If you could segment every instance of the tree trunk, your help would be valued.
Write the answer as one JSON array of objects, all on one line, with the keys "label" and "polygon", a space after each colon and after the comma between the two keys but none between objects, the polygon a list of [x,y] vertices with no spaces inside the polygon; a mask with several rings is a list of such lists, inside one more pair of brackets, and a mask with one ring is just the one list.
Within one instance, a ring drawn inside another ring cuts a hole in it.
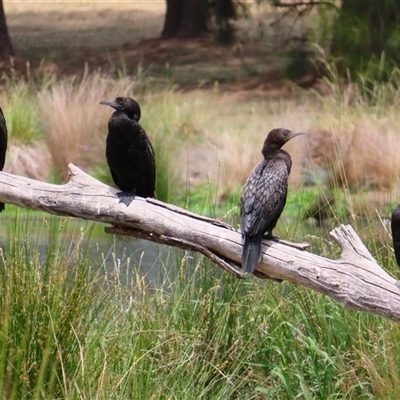
[{"label": "tree trunk", "polygon": [[[223,222],[191,213],[181,208],[152,199],[135,198],[130,207],[118,202],[117,190],[106,185],[89,176],[70,163],[70,183],[63,185],[54,185],[6,173],[0,173],[0,201],[13,204],[30,209],[39,210],[58,215],[70,216],[112,224],[105,231],[112,233],[142,238],[155,242],[199,252],[203,254],[216,264],[239,278],[246,277],[239,268],[241,262],[242,242],[241,234]],[[342,226],[332,231],[331,235],[340,246],[343,255],[337,260],[330,260],[303,250],[305,246],[264,240],[262,250],[262,259],[256,270],[257,275],[279,280],[287,280],[293,283],[305,286],[322,293],[336,300],[346,307],[379,315],[400,322],[400,286],[398,281],[386,273],[377,263],[350,226]]]},{"label": "tree trunk", "polygon": [[6,20],[3,5],[3,0],[0,0],[0,60],[8,60],[10,56],[14,56],[14,50],[9,36],[8,29],[6,24]]},{"label": "tree trunk", "polygon": [[161,35],[164,38],[182,37],[183,38],[196,38],[201,36],[208,31],[208,9],[207,0],[167,0],[167,9],[163,29]]},{"label": "tree trunk", "polygon": [[182,23],[183,4],[182,0],[166,0],[167,4],[167,9],[164,22],[164,26],[161,35],[164,38],[170,38],[175,37],[178,33]]},{"label": "tree trunk", "polygon": [[183,12],[183,17],[179,35],[186,38],[194,38],[199,37],[208,31],[207,20],[208,22],[207,1],[205,0],[183,0],[184,5]]}]

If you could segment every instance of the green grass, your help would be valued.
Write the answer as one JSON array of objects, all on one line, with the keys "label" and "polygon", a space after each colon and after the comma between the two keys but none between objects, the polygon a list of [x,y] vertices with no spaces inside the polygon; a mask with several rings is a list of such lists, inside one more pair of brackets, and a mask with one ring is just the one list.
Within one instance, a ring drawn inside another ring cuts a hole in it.
[{"label": "green grass", "polygon": [[10,141],[19,145],[24,144],[29,144],[35,140],[43,140],[43,136],[41,132],[40,120],[37,109],[35,106],[35,97],[30,83],[16,78],[10,78],[6,84],[7,97],[1,105],[4,113],[7,117],[7,123],[8,133]]},{"label": "green grass", "polygon": [[[154,259],[158,283],[154,286],[147,278],[143,265],[134,263],[128,250],[118,254],[117,243],[111,237],[106,248],[95,224],[36,214],[34,218],[11,207],[1,221],[7,228],[6,242],[2,245],[0,275],[0,399],[83,399],[259,399],[290,399],[397,398],[399,394],[400,348],[400,325],[379,317],[344,309],[328,297],[286,282],[281,284],[251,278],[244,281],[237,280],[198,255],[174,249],[155,250]],[[330,256],[338,250],[329,247],[320,248],[321,255]],[[393,273],[398,273],[392,259],[386,259],[386,268]],[[140,242],[132,242],[132,248],[140,246]]]}]

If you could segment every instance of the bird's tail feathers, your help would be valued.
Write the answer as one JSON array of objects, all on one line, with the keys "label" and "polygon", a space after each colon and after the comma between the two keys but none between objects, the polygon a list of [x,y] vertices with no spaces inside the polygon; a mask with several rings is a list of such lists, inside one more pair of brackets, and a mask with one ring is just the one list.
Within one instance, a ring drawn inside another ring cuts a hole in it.
[{"label": "bird's tail feathers", "polygon": [[248,236],[244,235],[244,240],[242,256],[242,267],[245,272],[249,273],[253,273],[256,268],[257,264],[261,261],[261,254],[262,236]]}]

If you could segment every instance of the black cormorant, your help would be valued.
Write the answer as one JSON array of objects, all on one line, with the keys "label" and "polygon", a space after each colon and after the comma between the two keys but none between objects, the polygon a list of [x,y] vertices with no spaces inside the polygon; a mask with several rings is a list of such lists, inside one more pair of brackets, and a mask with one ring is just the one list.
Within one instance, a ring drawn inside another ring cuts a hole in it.
[{"label": "black cormorant", "polygon": [[[8,137],[6,122],[1,107],[0,108],[0,170],[3,170],[3,166],[4,168],[6,154]],[[0,203],[0,212],[4,210],[5,206],[4,203]]]},{"label": "black cormorant", "polygon": [[400,204],[395,207],[395,208],[392,213],[391,220],[391,229],[392,233],[393,245],[395,256],[398,265],[400,268]]},{"label": "black cormorant", "polygon": [[118,194],[119,200],[128,206],[136,195],[143,197],[153,197],[155,189],[155,157],[153,148],[147,135],[142,126],[138,123],[141,116],[141,111],[139,105],[134,99],[127,97],[117,97],[113,102],[101,101],[100,104],[107,105],[117,110],[112,115],[108,123],[108,135],[106,141],[106,157],[114,182],[123,191]]},{"label": "black cormorant", "polygon": [[280,148],[293,137],[304,134],[303,132],[294,132],[281,128],[271,130],[264,142],[262,153],[264,160],[257,164],[250,174],[245,184],[240,201],[241,206],[240,211],[240,228],[244,240],[242,258],[242,267],[245,272],[253,273],[257,265],[261,260],[261,247],[263,236],[267,231],[266,239],[273,239],[272,231],[275,227],[278,219],[283,211],[286,201],[288,182],[288,178],[291,168],[292,163],[290,155],[285,151]]}]

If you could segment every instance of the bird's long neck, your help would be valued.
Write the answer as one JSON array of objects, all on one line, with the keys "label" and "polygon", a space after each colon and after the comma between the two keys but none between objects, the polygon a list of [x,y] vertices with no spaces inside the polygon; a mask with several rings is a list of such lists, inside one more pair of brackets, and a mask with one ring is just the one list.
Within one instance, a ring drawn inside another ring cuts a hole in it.
[{"label": "bird's long neck", "polygon": [[135,117],[133,118],[132,118],[126,114],[127,113],[120,110],[115,110],[111,116],[111,119],[115,119],[117,118],[121,120],[123,120],[125,119],[132,122],[133,123],[138,123],[139,119]]},{"label": "bird's long neck", "polygon": [[281,149],[281,145],[280,145],[265,143],[262,149],[262,154],[264,157],[266,159],[276,155],[282,152],[288,154],[287,152]]}]

